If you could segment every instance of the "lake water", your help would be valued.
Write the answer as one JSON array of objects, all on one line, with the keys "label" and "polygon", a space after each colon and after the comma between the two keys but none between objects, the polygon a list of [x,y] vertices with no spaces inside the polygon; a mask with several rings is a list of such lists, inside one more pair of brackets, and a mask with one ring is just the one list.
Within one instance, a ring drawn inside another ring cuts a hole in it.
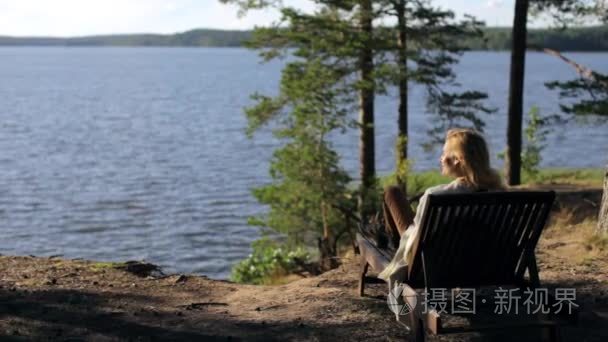
[{"label": "lake water", "polygon": [[[172,272],[202,273],[216,278],[227,278],[231,265],[249,254],[249,243],[258,236],[257,228],[246,226],[247,217],[265,210],[250,195],[250,187],[268,183],[268,161],[277,142],[266,129],[250,140],[243,135],[246,121],[242,111],[254,91],[271,94],[276,92],[282,64],[278,62],[260,65],[255,53],[241,49],[184,48],[0,48],[0,249],[0,253],[108,260],[146,259]],[[508,84],[509,54],[504,52],[472,52],[465,54],[456,70],[462,85],[490,93],[488,104],[501,109],[489,118],[486,132],[494,154],[504,148]],[[550,136],[542,166],[561,167],[603,167],[608,160],[608,125],[582,123],[559,130]],[[536,104],[544,114],[557,110],[558,96],[542,86],[547,80],[575,78],[574,70],[554,57],[531,52],[527,60],[525,102],[526,108]],[[393,143],[396,132],[396,99],[389,96],[377,99],[377,168],[380,173],[390,172],[393,166]],[[426,140],[425,130],[433,124],[424,110],[423,90],[413,85],[410,98],[412,155],[417,170],[437,168],[438,152],[426,154],[418,144]],[[334,140],[346,168],[354,177],[357,173],[357,133],[352,131]],[[567,55],[580,63],[608,73],[608,53],[572,53]]]}]

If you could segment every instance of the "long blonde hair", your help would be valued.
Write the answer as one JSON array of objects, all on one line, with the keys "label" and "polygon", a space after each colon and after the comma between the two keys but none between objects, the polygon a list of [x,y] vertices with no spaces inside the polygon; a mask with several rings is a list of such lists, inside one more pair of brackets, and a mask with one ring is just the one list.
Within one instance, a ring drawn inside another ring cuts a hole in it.
[{"label": "long blonde hair", "polygon": [[469,186],[479,189],[486,189],[490,190],[504,189],[505,187],[499,174],[490,165],[489,153],[486,141],[481,134],[473,129],[450,129],[446,135],[446,144],[451,147],[451,150],[460,161],[461,179]]}]

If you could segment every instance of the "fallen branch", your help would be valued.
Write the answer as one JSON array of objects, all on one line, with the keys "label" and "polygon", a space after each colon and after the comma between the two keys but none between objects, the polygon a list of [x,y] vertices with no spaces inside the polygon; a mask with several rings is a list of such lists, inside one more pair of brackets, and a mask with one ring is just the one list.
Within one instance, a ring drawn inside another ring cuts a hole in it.
[{"label": "fallen branch", "polygon": [[181,305],[177,307],[181,307],[187,310],[199,309],[203,307],[212,306],[228,306],[228,304],[227,303],[217,302],[194,302],[196,303],[192,303],[185,305]]},{"label": "fallen branch", "polygon": [[551,49],[547,48],[543,48],[535,46],[531,46],[528,48],[538,51],[543,52],[556,57],[560,59],[573,67],[579,75],[583,78],[588,80],[592,82],[598,82],[604,86],[608,87],[608,82],[603,82],[597,79],[596,75],[597,73],[591,69],[576,62],[566,57],[558,51]]}]

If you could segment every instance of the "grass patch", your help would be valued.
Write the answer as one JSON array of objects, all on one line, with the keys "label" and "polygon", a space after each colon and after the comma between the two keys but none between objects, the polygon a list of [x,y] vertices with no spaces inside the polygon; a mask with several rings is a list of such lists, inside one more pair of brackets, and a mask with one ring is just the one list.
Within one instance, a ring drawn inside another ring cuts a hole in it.
[{"label": "grass patch", "polygon": [[[407,175],[407,192],[409,196],[424,192],[427,188],[441,184],[449,183],[453,179],[441,175],[439,171],[425,171],[421,172],[411,173]],[[393,174],[380,177],[380,186],[383,188],[397,183],[395,176]]]},{"label": "grass patch", "polygon": [[594,265],[595,258],[591,257],[584,257],[580,263],[583,266],[589,267],[593,267]]},{"label": "grass patch", "polygon": [[572,169],[561,168],[542,169],[537,176],[533,178],[527,177],[525,174],[522,180],[524,184],[567,184],[583,186],[601,187],[603,183],[604,170],[600,168]]},{"label": "grass patch", "polygon": [[556,257],[577,265],[587,267],[596,267],[598,261],[603,260],[608,256],[608,234],[601,235],[596,232],[597,222],[594,218],[589,218],[584,221],[577,224],[568,224],[560,219],[554,222],[544,230],[538,248],[546,253],[546,258],[552,258]]},{"label": "grass patch", "polygon": [[[585,168],[579,169],[557,168],[548,168],[546,169],[541,169],[537,175],[533,178],[523,174],[522,181],[523,184],[535,184],[539,185],[564,184],[593,187],[602,187],[605,170],[598,168]],[[453,179],[441,175],[439,171],[424,171],[409,174],[407,178],[408,195],[413,195],[423,192],[428,188],[436,185],[449,183]],[[396,184],[395,175],[380,176],[380,184],[383,188],[387,186]],[[504,175],[501,173],[504,180]]]},{"label": "grass patch", "polygon": [[608,234],[602,234],[595,232],[595,233],[591,235],[587,238],[585,242],[586,244],[586,248],[589,250],[596,250],[603,253],[608,252]]}]

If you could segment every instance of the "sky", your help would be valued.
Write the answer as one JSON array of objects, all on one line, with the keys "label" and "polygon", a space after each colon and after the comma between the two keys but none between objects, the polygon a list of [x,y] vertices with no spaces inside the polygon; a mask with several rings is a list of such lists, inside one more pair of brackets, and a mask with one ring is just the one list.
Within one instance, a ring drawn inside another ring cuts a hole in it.
[{"label": "sky", "polygon": [[[277,19],[277,13],[269,10],[251,12],[244,17],[239,17],[235,6],[222,4],[217,0],[0,0],[0,35],[17,36],[55,36],[59,37],[125,33],[172,33],[181,32],[196,28],[235,29],[250,29],[254,27],[267,25]],[[433,0],[436,6],[452,9],[457,15],[471,14],[484,21],[489,26],[512,26],[514,0]],[[311,0],[283,0],[288,3],[309,11],[314,9]],[[533,22],[531,26],[544,26]]]}]

